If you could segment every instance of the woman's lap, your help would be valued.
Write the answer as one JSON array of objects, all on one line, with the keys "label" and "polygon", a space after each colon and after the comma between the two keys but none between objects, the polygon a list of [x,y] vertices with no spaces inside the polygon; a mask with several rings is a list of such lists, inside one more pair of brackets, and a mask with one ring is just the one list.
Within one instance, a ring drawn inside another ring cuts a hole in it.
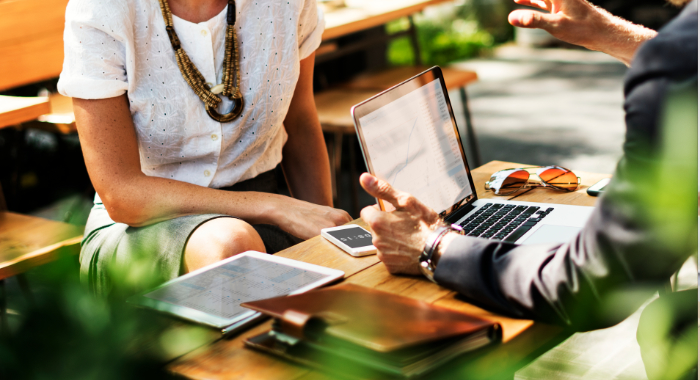
[{"label": "woman's lap", "polygon": [[[183,253],[189,237],[199,226],[213,219],[231,216],[216,214],[190,215],[164,221],[143,227],[133,227],[112,221],[103,205],[98,202],[92,209],[87,223],[80,256],[81,276],[82,281],[87,283],[96,293],[105,294],[110,291],[110,272],[115,269],[120,269],[147,274],[151,284],[175,278],[179,275],[182,267]],[[262,239],[268,253],[274,253],[302,241],[272,225],[261,225],[252,225]],[[257,182],[262,191],[271,192],[270,172],[262,174],[250,181]],[[251,182],[245,180],[240,187],[234,186],[228,190],[239,191],[241,187],[247,190],[251,188]]]}]

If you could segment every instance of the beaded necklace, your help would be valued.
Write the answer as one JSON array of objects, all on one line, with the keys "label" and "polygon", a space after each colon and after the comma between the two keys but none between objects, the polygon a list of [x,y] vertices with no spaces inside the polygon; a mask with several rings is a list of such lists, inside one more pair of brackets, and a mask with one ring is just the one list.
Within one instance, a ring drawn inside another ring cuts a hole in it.
[{"label": "beaded necklace", "polygon": [[[167,33],[176,56],[178,66],[186,82],[204,103],[208,114],[213,119],[222,123],[230,122],[235,118],[240,115],[243,109],[243,98],[240,91],[240,72],[238,56],[237,36],[234,27],[236,19],[236,11],[235,0],[228,0],[227,23],[225,45],[225,54],[223,66],[223,83],[211,87],[183,49],[173,26],[172,14],[167,0],[159,0],[160,6],[165,23]],[[219,95],[227,96],[233,103],[233,107],[229,113],[224,115],[219,114],[216,109],[222,101]],[[234,77],[232,70],[235,70],[235,86],[233,85]]]}]

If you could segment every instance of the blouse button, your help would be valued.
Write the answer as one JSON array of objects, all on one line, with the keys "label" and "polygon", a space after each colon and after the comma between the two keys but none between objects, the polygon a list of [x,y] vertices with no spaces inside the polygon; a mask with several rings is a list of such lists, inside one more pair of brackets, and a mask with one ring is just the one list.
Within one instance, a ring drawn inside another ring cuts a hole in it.
[{"label": "blouse button", "polygon": [[211,137],[211,138],[213,141],[217,141],[218,140],[218,136],[216,134],[212,134]]},{"label": "blouse button", "polygon": [[201,35],[205,37],[207,36],[207,30],[201,30]]},{"label": "blouse button", "polygon": [[211,174],[209,170],[205,170],[204,172],[204,176],[207,177],[209,177]]}]

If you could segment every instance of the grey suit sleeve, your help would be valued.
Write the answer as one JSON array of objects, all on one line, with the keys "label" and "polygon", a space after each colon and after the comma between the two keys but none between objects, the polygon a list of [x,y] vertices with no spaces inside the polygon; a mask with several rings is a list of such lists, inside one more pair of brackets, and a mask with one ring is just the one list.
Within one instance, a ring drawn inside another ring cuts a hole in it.
[{"label": "grey suit sleeve", "polygon": [[663,285],[688,257],[697,251],[696,177],[697,169],[695,156],[689,151],[683,161],[683,153],[670,150],[667,136],[697,140],[697,126],[690,125],[691,130],[669,132],[661,128],[663,98],[670,83],[697,76],[697,1],[694,9],[687,9],[655,38],[641,47],[625,81],[625,104],[627,131],[623,157],[618,165],[614,176],[586,226],[575,238],[566,244],[519,246],[471,237],[458,237],[448,246],[436,269],[435,278],[438,283],[455,290],[477,304],[503,314],[568,325],[578,329],[596,328],[615,323],[629,314],[656,289]]}]

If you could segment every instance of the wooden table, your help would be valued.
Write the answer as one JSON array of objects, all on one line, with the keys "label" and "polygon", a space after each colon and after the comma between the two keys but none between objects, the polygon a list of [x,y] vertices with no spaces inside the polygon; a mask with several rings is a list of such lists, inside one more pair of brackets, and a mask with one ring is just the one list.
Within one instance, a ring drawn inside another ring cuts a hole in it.
[{"label": "wooden table", "polygon": [[443,3],[451,0],[345,0],[346,7],[330,9],[326,9],[325,14],[326,27],[321,40],[328,40],[367,29],[385,24],[390,21],[411,15],[421,11],[428,6]]},{"label": "wooden table", "polygon": [[[390,275],[375,255],[361,258],[353,258],[319,236],[278,253],[280,256],[345,271],[344,281],[405,296],[461,311],[472,313],[503,324],[504,343],[468,354],[430,375],[431,379],[439,378],[446,379],[463,378],[478,379],[502,378],[504,373],[512,375],[519,368],[568,336],[559,327],[499,316],[460,300],[455,292],[448,290],[419,277]],[[199,379],[326,379],[332,378],[323,373],[258,352],[243,347],[243,339],[270,330],[272,324],[268,321],[231,339],[222,339],[183,356],[171,363],[167,369],[188,378]],[[483,189],[483,184],[494,172],[502,169],[527,166],[522,164],[494,161],[471,171],[479,198],[494,198],[541,202],[593,206],[596,200],[585,193],[585,188],[610,175],[589,173],[576,171],[582,180],[582,189],[572,193],[564,193],[544,188],[530,189],[505,197],[497,197],[491,192]],[[352,223],[363,224],[360,219]]]},{"label": "wooden table", "polygon": [[0,280],[22,273],[29,269],[57,259],[64,255],[75,255],[79,252],[84,228],[83,227],[5,211],[0,211]]},{"label": "wooden table", "polygon": [[49,99],[44,97],[24,97],[0,96],[0,129],[6,127],[14,126],[26,122],[34,120],[42,115],[50,112],[51,110],[49,103]]}]

